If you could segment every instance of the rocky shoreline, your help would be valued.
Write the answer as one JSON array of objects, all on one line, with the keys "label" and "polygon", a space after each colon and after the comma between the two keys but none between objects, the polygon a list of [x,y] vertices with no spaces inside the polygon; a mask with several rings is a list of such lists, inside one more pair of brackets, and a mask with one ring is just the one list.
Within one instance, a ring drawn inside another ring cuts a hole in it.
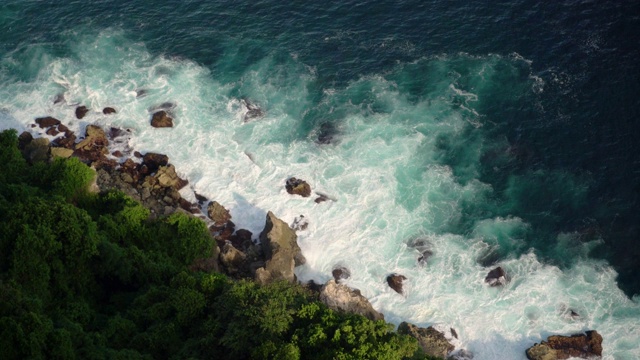
[{"label": "rocky shoreline", "polygon": [[[223,205],[194,192],[196,204],[182,197],[179,191],[188,185],[188,180],[180,178],[167,155],[149,152],[142,154],[128,147],[129,130],[116,128],[103,129],[94,125],[87,125],[84,135],[78,136],[59,120],[52,117],[37,118],[31,127],[33,133],[55,137],[50,141],[45,137],[34,138],[29,131],[19,135],[19,147],[28,162],[49,161],[53,158],[76,157],[97,171],[92,191],[120,190],[151,210],[151,217],[167,216],[175,212],[184,212],[201,219],[208,224],[211,235],[218,245],[211,258],[199,260],[191,266],[194,270],[221,271],[234,278],[251,278],[262,284],[280,280],[297,283],[294,269],[306,261],[297,243],[296,231],[305,230],[307,223],[302,215],[290,226],[269,211],[262,232],[257,236],[245,229],[236,229],[229,212]],[[593,329],[585,333],[568,336],[554,335],[526,350],[526,358],[534,360],[566,359],[570,357],[589,358],[600,357],[602,352],[602,337]],[[362,315],[372,320],[384,320],[384,315],[376,311],[359,291],[339,283],[350,276],[349,268],[337,267],[332,271],[333,279],[324,284],[303,284],[318,293],[318,299],[332,309]],[[474,358],[472,353],[457,348],[449,342],[458,335],[452,327],[448,333],[450,337],[432,327],[424,328],[404,322],[398,326],[398,332],[415,337],[423,351],[428,355],[458,360]],[[292,177],[285,180],[285,188],[290,195],[307,197],[311,195],[311,187],[306,181]],[[503,268],[497,267],[489,272],[484,280],[490,286],[503,286],[510,280]],[[168,112],[161,110],[151,115],[150,127],[172,127],[173,120]],[[403,295],[402,281],[407,279],[403,274],[389,274],[386,279],[388,286]],[[422,253],[417,262],[424,264],[432,252],[417,242],[415,247]],[[130,150],[129,154],[110,150],[110,144],[119,144]],[[90,111],[84,106],[77,106],[75,113],[79,120]],[[108,107],[101,112],[106,116],[115,113],[116,109]],[[320,194],[315,203],[330,200],[326,195]]]}]

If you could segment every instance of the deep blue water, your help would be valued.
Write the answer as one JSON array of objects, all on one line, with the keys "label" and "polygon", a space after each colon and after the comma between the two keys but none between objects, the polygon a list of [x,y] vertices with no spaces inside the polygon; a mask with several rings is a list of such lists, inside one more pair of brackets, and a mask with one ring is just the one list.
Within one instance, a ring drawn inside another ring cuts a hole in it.
[{"label": "deep blue water", "polygon": [[[640,291],[640,181],[640,7],[636,1],[590,1],[582,0],[547,2],[524,0],[498,1],[338,1],[334,2],[230,1],[25,1],[5,0],[0,7],[0,71],[4,84],[36,83],[50,63],[59,58],[70,58],[83,66],[83,48],[74,45],[100,46],[100,34],[115,32],[128,40],[104,51],[103,62],[122,58],[122,53],[138,54],[141,46],[153,56],[192,61],[208,70],[207,76],[228,89],[228,97],[251,97],[266,105],[270,98],[254,88],[271,80],[249,81],[251,71],[261,74],[259,79],[274,79],[274,91],[282,93],[283,114],[300,120],[286,130],[261,141],[262,146],[274,143],[290,144],[315,137],[323,128],[340,129],[352,114],[351,105],[367,119],[391,113],[398,130],[409,124],[425,137],[434,137],[434,145],[410,160],[413,166],[396,170],[399,195],[394,201],[410,212],[419,207],[414,191],[432,165],[448,166],[460,187],[479,181],[492,187],[489,195],[459,201],[460,216],[429,222],[428,231],[472,238],[484,232],[479,225],[483,219],[516,217],[528,224],[506,237],[520,239],[516,246],[498,235],[490,251],[475,260],[486,266],[533,251],[544,262],[564,269],[587,257],[607,260],[618,273],[618,286],[630,297]],[[405,116],[397,104],[381,95],[387,91],[398,93],[408,107],[418,109],[421,104],[447,104],[443,110],[429,112],[428,121],[420,122],[418,111]],[[454,114],[474,125],[459,131],[434,131],[432,125]],[[313,79],[296,88],[300,76],[313,73]]]}]

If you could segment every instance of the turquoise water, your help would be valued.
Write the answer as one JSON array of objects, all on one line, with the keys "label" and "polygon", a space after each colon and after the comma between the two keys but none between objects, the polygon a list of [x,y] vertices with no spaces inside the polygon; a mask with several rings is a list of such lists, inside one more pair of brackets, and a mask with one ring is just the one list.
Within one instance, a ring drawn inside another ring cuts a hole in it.
[{"label": "turquoise water", "polygon": [[[290,223],[302,213],[310,222],[309,228],[298,235],[307,264],[297,269],[300,280],[328,281],[334,265],[348,266],[353,277],[346,283],[360,290],[393,323],[408,321],[457,331],[456,348],[472,351],[477,359],[524,359],[524,349],[554,333],[568,334],[596,328],[603,336],[605,359],[634,359],[640,357],[640,309],[637,277],[640,152],[633,137],[637,127],[637,46],[630,46],[639,17],[631,2],[566,2],[552,6],[516,0],[489,6],[480,2],[343,2],[334,5],[288,4],[269,2],[142,2],[74,2],[12,1],[0,6],[0,128],[26,129],[36,116],[52,115],[77,132],[89,124],[131,128],[130,146],[120,149],[165,152],[190,184],[182,196],[195,200],[193,190],[225,204],[237,225],[259,234],[268,210]],[[314,191],[336,200],[319,204],[286,194],[283,181],[291,175],[309,181]],[[148,125],[151,111],[167,101],[174,104],[175,128],[155,129]],[[499,264],[512,278],[505,288],[490,288],[482,281],[488,271]],[[408,276],[404,297],[393,292],[383,280],[392,271]],[[266,116],[245,123],[246,99],[264,109]],[[434,253],[425,264],[418,264],[418,240]],[[84,104],[92,110],[85,119],[74,119],[75,105]],[[104,106],[114,106],[119,113],[106,117],[100,112]],[[64,103],[53,104],[57,95],[64,95]]]}]

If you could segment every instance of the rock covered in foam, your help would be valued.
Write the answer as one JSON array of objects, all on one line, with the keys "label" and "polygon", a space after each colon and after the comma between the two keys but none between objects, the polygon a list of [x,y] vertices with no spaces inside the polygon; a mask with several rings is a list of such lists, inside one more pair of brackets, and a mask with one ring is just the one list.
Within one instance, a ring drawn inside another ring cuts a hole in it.
[{"label": "rock covered in foam", "polygon": [[501,286],[505,285],[508,281],[509,280],[506,273],[503,268],[499,267],[497,267],[490,271],[487,276],[486,276],[484,281],[493,287]]},{"label": "rock covered in foam", "polygon": [[289,194],[295,195],[299,195],[303,197],[309,197],[311,194],[311,187],[306,181],[292,177],[288,179],[287,178],[285,186],[286,190]]},{"label": "rock covered in foam", "polygon": [[418,340],[418,343],[421,348],[427,355],[446,358],[449,353],[454,350],[455,347],[450,343],[449,343],[444,334],[438,331],[432,327],[424,328],[406,322],[402,322],[398,327],[398,333],[412,336]]},{"label": "rock covered in foam", "polygon": [[266,219],[265,226],[259,237],[262,245],[262,249],[265,256],[266,262],[265,266],[256,270],[255,276],[257,281],[263,284],[282,279],[293,283],[296,279],[294,272],[295,266],[303,265],[306,261],[297,242],[297,236],[294,230],[289,227],[285,222],[279,219],[269,210]]},{"label": "rock covered in foam", "polygon": [[302,214],[299,216],[294,218],[294,220],[291,226],[291,228],[295,230],[296,231],[302,231],[306,230],[309,224],[308,220]]},{"label": "rock covered in foam", "polygon": [[574,358],[582,358],[586,359],[599,358],[602,356],[602,344],[603,338],[596,330],[588,331],[584,334],[576,334],[568,336],[555,335],[548,337],[547,341],[544,341],[531,347],[526,350],[526,355],[529,360],[550,360]]},{"label": "rock covered in foam", "polygon": [[319,297],[320,301],[333,310],[359,314],[371,320],[384,320],[384,315],[376,311],[365,297],[361,295],[358,290],[353,290],[346,286],[338,283],[332,279],[327,282],[321,289]]}]

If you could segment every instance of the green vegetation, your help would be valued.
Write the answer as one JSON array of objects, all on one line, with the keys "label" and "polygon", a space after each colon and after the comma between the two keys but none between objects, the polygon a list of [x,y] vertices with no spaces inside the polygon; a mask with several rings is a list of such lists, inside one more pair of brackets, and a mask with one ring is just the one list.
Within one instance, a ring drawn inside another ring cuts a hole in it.
[{"label": "green vegetation", "polygon": [[85,190],[95,173],[74,158],[29,165],[21,156],[15,131],[0,132],[0,305],[0,359],[332,359],[422,359],[415,339],[395,333],[391,325],[382,321],[374,322],[360,316],[334,312],[315,300],[312,294],[300,286],[283,283],[260,286],[250,281],[232,281],[222,274],[190,271],[188,267],[197,259],[211,256],[214,244],[204,222],[180,212],[162,219],[149,220],[149,211],[118,191],[92,195]]}]

